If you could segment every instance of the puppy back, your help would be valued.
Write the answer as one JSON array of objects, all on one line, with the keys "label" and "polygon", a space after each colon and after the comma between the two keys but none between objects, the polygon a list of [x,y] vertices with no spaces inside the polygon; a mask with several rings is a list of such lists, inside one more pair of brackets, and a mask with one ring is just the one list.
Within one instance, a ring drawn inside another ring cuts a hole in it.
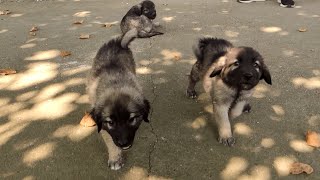
[{"label": "puppy back", "polygon": [[223,39],[213,38],[201,38],[197,44],[193,46],[193,50],[197,60],[203,63],[205,60],[205,59],[209,58],[211,62],[209,63],[211,63],[220,57],[226,54],[229,48],[231,48],[234,46],[228,41]]}]

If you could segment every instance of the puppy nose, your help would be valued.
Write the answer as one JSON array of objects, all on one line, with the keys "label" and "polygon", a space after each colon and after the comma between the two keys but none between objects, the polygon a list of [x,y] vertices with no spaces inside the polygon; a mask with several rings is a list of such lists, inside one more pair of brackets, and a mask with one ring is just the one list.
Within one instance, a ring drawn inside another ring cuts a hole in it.
[{"label": "puppy nose", "polygon": [[253,74],[248,72],[247,72],[242,75],[246,78],[244,79],[250,80],[253,76]]},{"label": "puppy nose", "polygon": [[126,147],[130,145],[128,140],[118,140],[118,144],[122,147]]}]

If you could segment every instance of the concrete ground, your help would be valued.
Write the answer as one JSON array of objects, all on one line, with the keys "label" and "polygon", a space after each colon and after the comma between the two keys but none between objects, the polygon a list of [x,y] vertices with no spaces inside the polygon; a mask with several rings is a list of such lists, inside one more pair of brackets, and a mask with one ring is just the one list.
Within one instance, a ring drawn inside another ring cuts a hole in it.
[{"label": "concrete ground", "polygon": [[[11,68],[18,70],[17,75],[0,76],[0,179],[197,179],[255,179],[259,180],[278,179],[320,179],[319,150],[305,144],[305,133],[309,130],[320,131],[319,97],[320,93],[320,68],[319,63],[320,1],[312,0],[296,0],[298,8],[290,9],[280,8],[275,0],[241,5],[234,0],[196,1],[187,0],[155,1],[158,12],[157,20],[162,24],[165,34],[149,39],[137,39],[131,45],[137,65],[138,77],[143,86],[146,96],[152,103],[151,124],[143,123],[137,133],[134,145],[126,154],[126,163],[124,168],[119,171],[110,171],[107,166],[107,152],[102,140],[94,128],[84,128],[78,124],[88,107],[85,86],[85,76],[99,47],[105,42],[120,33],[118,22],[130,7],[139,1],[83,0],[67,1],[19,1],[1,0],[0,10],[10,9],[11,15],[0,15],[0,69]],[[195,60],[191,48],[198,38],[204,36],[214,36],[228,39],[238,46],[252,46],[263,55],[272,75],[273,86],[261,82],[257,88],[251,102],[253,108],[251,114],[245,114],[232,121],[236,145],[232,148],[223,146],[217,142],[217,131],[208,97],[198,85],[200,96],[196,101],[185,97],[187,77]],[[314,169],[313,174],[289,175],[288,170],[291,163],[296,161],[310,164]],[[72,55],[64,58],[59,56],[59,50],[71,51]],[[77,37],[83,32],[92,35],[89,39],[81,40]],[[32,26],[40,27],[35,36],[28,35]],[[75,20],[84,20],[83,25],[72,25]],[[116,23],[110,27],[101,27],[100,23]],[[298,28],[307,28],[307,32],[299,32]]]}]

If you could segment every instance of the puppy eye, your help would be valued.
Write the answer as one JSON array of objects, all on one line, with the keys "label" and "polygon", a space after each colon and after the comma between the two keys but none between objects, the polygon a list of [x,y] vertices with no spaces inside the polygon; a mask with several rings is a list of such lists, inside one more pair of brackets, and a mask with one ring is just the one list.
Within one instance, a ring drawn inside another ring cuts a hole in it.
[{"label": "puppy eye", "polygon": [[256,61],[253,65],[255,67],[259,67],[259,65]]},{"label": "puppy eye", "polygon": [[150,10],[146,9],[145,8],[144,13],[148,13],[149,11]]},{"label": "puppy eye", "polygon": [[128,122],[132,125],[134,125],[136,122],[136,117],[132,117],[134,118],[130,118]]},{"label": "puppy eye", "polygon": [[240,65],[238,61],[236,61],[235,63],[234,61],[234,66],[239,66]]}]

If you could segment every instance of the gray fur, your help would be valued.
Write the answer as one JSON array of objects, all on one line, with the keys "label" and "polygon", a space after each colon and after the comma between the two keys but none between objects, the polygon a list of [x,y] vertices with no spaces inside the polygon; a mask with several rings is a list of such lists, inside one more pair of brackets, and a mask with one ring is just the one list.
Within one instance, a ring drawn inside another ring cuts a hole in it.
[{"label": "gray fur", "polygon": [[158,35],[162,35],[163,33],[156,30],[157,24],[152,22],[154,21],[153,20],[156,16],[156,11],[154,3],[151,1],[145,0],[139,4],[132,7],[123,18],[120,25],[121,30],[123,34],[124,34],[134,29],[137,31],[137,37],[142,38],[146,38]]},{"label": "gray fur", "polygon": [[92,110],[90,113],[97,125],[98,131],[103,130],[102,135],[109,152],[109,157],[108,164],[111,169],[116,170],[120,169],[123,165],[122,150],[128,149],[132,146],[136,130],[138,129],[142,121],[148,122],[148,117],[150,106],[148,101],[143,95],[142,89],[136,78],[135,62],[131,51],[128,45],[134,38],[132,35],[123,35],[128,38],[119,37],[111,40],[100,48],[95,58],[88,78],[87,89]]},{"label": "gray fur", "polygon": [[262,78],[269,84],[271,84],[271,77],[268,69],[263,60],[262,56],[255,50],[249,47],[235,47],[229,42],[223,39],[209,38],[199,39],[199,43],[193,47],[197,61],[193,66],[189,78],[189,84],[187,90],[187,97],[196,98],[197,94],[195,90],[195,86],[198,81],[202,80],[205,91],[211,94],[214,111],[214,117],[218,126],[219,134],[219,142],[225,145],[234,146],[235,140],[232,135],[230,122],[229,119],[236,118],[246,111],[250,113],[251,107],[247,102],[248,98],[252,95],[254,88]]}]

